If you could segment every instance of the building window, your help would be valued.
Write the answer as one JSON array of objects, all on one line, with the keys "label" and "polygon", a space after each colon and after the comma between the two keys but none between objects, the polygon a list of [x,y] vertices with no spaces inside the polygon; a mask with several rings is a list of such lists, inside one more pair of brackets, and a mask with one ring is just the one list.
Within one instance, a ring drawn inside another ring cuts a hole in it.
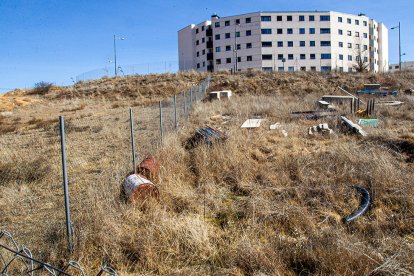
[{"label": "building window", "polygon": [[293,72],[294,71],[294,67],[293,66],[289,66],[288,69],[288,71]]},{"label": "building window", "polygon": [[216,59],[216,65],[220,65],[221,63],[221,59]]},{"label": "building window", "polygon": [[309,28],[309,34],[315,34],[315,28]]},{"label": "building window", "polygon": [[205,49],[202,50],[202,55],[205,55]]},{"label": "building window", "polygon": [[321,54],[321,59],[331,59],[331,54],[327,53],[323,53],[325,54]]},{"label": "building window", "polygon": [[197,68],[200,68],[200,63],[197,63]]},{"label": "building window", "polygon": [[278,67],[278,71],[284,71],[284,67]]},{"label": "building window", "polygon": [[360,49],[360,44],[356,44],[356,49]]},{"label": "building window", "polygon": [[342,29],[338,29],[338,33],[339,35],[343,35],[343,30]]},{"label": "building window", "polygon": [[196,45],[199,45],[199,40],[196,40]]},{"label": "building window", "polygon": [[310,47],[315,47],[316,45],[315,41],[310,41]]},{"label": "building window", "polygon": [[305,60],[306,58],[306,54],[300,54],[300,58],[301,60]]},{"label": "building window", "polygon": [[309,17],[309,21],[315,21],[315,16],[314,15],[310,15]]},{"label": "building window", "polygon": [[262,71],[265,72],[272,72],[273,68],[271,67],[262,67]]},{"label": "building window", "polygon": [[306,71],[306,67],[301,67],[300,70],[302,71]]},{"label": "building window", "polygon": [[215,22],[215,28],[221,27],[220,26],[220,22]]},{"label": "building window", "polygon": [[363,26],[367,26],[367,21],[363,21]]},{"label": "building window", "polygon": [[271,16],[261,16],[261,21],[271,21]]},{"label": "building window", "polygon": [[360,37],[360,33],[359,32],[355,32],[355,37]]},{"label": "building window", "polygon": [[272,34],[272,30],[270,29],[261,29],[261,34]]},{"label": "building window", "polygon": [[305,34],[305,28],[300,28],[299,31],[300,34]]},{"label": "building window", "polygon": [[328,15],[321,15],[320,17],[320,21],[330,21],[330,16]]},{"label": "building window", "polygon": [[366,57],[364,57],[364,62],[368,62],[368,58]]},{"label": "building window", "polygon": [[353,23],[352,22],[350,18],[347,18],[347,23],[349,24]]},{"label": "building window", "polygon": [[363,36],[364,38],[368,38],[368,34],[366,33],[364,33]]},{"label": "building window", "polygon": [[278,54],[278,60],[283,60],[284,59],[284,55],[282,54]]},{"label": "building window", "polygon": [[282,16],[277,16],[277,21],[282,21],[282,19],[283,21]]},{"label": "building window", "polygon": [[262,55],[262,60],[272,60],[272,55],[270,54],[265,54],[267,55]]},{"label": "building window", "polygon": [[236,47],[237,50],[240,50],[241,48],[241,44],[237,44]]},{"label": "building window", "polygon": [[331,41],[321,41],[320,44],[322,47],[327,47],[331,46]]},{"label": "building window", "polygon": [[206,30],[205,29],[205,26],[202,26],[202,31]]},{"label": "building window", "polygon": [[215,40],[220,40],[220,34],[216,34],[215,36]]},{"label": "building window", "polygon": [[316,58],[316,54],[310,54],[310,58],[311,60],[315,60]]},{"label": "building window", "polygon": [[360,56],[356,56],[356,61],[359,62],[360,60]]},{"label": "building window", "polygon": [[246,36],[251,36],[251,30],[247,30],[246,32]]},{"label": "building window", "polygon": [[226,58],[226,62],[227,64],[231,63],[231,58]]},{"label": "building window", "polygon": [[230,21],[228,20],[226,21],[225,22],[225,26],[230,26]]},{"label": "building window", "polygon": [[368,46],[366,45],[364,45],[364,51],[368,50]]},{"label": "building window", "polygon": [[235,19],[235,23],[236,25],[240,24],[240,19]]},{"label": "building window", "polygon": [[252,56],[247,56],[247,61],[252,61]]},{"label": "building window", "polygon": [[251,18],[250,17],[245,19],[245,23],[251,23]]},{"label": "building window", "polygon": [[293,29],[292,28],[288,28],[287,30],[287,34],[293,34]]},{"label": "building window", "polygon": [[241,57],[238,57],[237,60],[237,62],[241,62]]},{"label": "building window", "polygon": [[230,45],[226,45],[226,49],[225,47],[226,51],[231,51],[231,46]]},{"label": "building window", "polygon": [[287,21],[292,21],[293,20],[292,16],[287,16]]},{"label": "building window", "polygon": [[352,61],[353,60],[352,55],[348,55],[348,61]]},{"label": "building window", "polygon": [[288,41],[288,47],[293,47],[293,41]]},{"label": "building window", "polygon": [[343,60],[343,55],[341,54],[339,54],[339,60]]},{"label": "building window", "polygon": [[203,61],[203,67],[205,67],[205,61]]},{"label": "building window", "polygon": [[352,36],[352,31],[347,31],[347,35],[350,36]]},{"label": "building window", "polygon": [[331,66],[322,66],[321,69],[322,72],[327,72],[331,71]]},{"label": "building window", "polygon": [[262,47],[272,47],[272,42],[270,41],[263,41],[262,43]]},{"label": "building window", "polygon": [[343,18],[342,17],[338,17],[338,22],[342,23],[343,22]]},{"label": "building window", "polygon": [[221,52],[221,47],[216,47],[215,50],[217,52]]},{"label": "building window", "polygon": [[359,23],[359,20],[355,20],[355,24],[358,25],[359,25],[360,21]]},{"label": "building window", "polygon": [[231,35],[230,33],[225,33],[225,38],[228,39],[232,36]]},{"label": "building window", "polygon": [[349,49],[353,48],[352,47],[352,43],[349,43],[347,44]]},{"label": "building window", "polygon": [[236,37],[240,37],[240,32],[237,32],[235,33]]},{"label": "building window", "polygon": [[312,71],[316,71],[316,67],[313,66],[309,69]]},{"label": "building window", "polygon": [[283,41],[278,41],[277,44],[278,47],[283,47]]},{"label": "building window", "polygon": [[197,35],[199,33],[199,29],[197,27],[196,32]]},{"label": "building window", "polygon": [[248,49],[252,48],[252,43],[247,43],[246,46],[247,50]]},{"label": "building window", "polygon": [[199,57],[199,52],[197,50],[196,56]]},{"label": "building window", "polygon": [[305,41],[300,41],[300,47],[305,47],[306,45]]},{"label": "building window", "polygon": [[299,17],[299,21],[305,21],[305,16],[304,15],[300,15]]},{"label": "building window", "polygon": [[205,43],[205,38],[203,36],[202,41],[202,43]]},{"label": "building window", "polygon": [[321,28],[320,31],[321,34],[330,34],[330,28]]},{"label": "building window", "polygon": [[293,60],[294,59],[294,55],[292,54],[288,54],[288,60]]},{"label": "building window", "polygon": [[277,29],[277,34],[283,34],[283,29]]},{"label": "building window", "polygon": [[339,47],[342,48],[343,48],[343,42],[339,42]]}]

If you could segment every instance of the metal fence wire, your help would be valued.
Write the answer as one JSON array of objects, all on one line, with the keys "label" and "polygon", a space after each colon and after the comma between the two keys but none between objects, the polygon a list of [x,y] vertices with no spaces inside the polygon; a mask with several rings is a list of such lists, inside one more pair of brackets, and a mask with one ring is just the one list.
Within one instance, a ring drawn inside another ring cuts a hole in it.
[{"label": "metal fence wire", "polygon": [[[172,97],[150,106],[111,111],[86,117],[66,120],[62,117],[55,124],[24,133],[0,135],[0,191],[4,196],[0,203],[0,228],[10,228],[20,237],[31,237],[30,241],[39,240],[43,248],[51,245],[35,235],[32,229],[41,229],[54,233],[58,231],[63,237],[66,232],[69,252],[76,249],[77,220],[83,215],[85,206],[91,205],[90,200],[91,190],[99,191],[97,197],[114,202],[119,194],[119,187],[113,183],[121,183],[127,175],[134,172],[137,164],[149,155],[155,155],[162,146],[164,138],[184,126],[193,108],[205,97],[210,81],[210,76],[197,85]],[[9,232],[3,230],[0,234],[0,270],[2,275],[85,275],[83,268],[73,260],[61,268],[54,267],[33,257],[31,252],[27,247],[19,245]],[[117,275],[116,271],[104,265],[98,275]],[[68,188],[63,192],[62,186],[63,166],[68,176],[63,182]],[[20,214],[13,213],[12,209],[24,208],[25,212]],[[72,222],[70,215],[75,216]]]}]

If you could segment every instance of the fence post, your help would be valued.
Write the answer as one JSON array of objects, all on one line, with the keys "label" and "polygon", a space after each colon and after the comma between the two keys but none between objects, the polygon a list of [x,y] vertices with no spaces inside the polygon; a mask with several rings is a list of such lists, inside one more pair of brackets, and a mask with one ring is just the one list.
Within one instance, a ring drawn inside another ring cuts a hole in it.
[{"label": "fence post", "polygon": [[183,94],[184,104],[184,116],[188,115],[187,114],[187,102],[186,97],[186,93],[184,90]]},{"label": "fence post", "polygon": [[194,92],[195,96],[195,103],[197,103],[198,99],[197,95],[198,97],[198,93],[197,89],[198,91],[198,87],[197,85],[194,89],[195,94]]},{"label": "fence post", "polygon": [[174,95],[174,125],[176,130],[178,126],[177,118],[177,114],[176,101],[176,95]]},{"label": "fence post", "polygon": [[68,249],[70,256],[72,253],[72,238],[70,214],[69,196],[68,189],[68,181],[66,161],[66,154],[65,133],[64,118],[63,116],[59,116],[60,133],[61,143],[61,147],[62,169],[63,182],[64,194],[65,211],[66,217],[66,230],[68,245]]},{"label": "fence post", "polygon": [[190,112],[192,110],[192,106],[193,96],[193,89],[191,86],[190,93]]},{"label": "fence post", "polygon": [[132,158],[133,166],[133,172],[136,173],[136,163],[135,146],[134,132],[133,115],[133,111],[131,107],[130,110],[130,123],[131,141]]},{"label": "fence post", "polygon": [[161,144],[163,141],[163,121],[162,106],[162,101],[159,101],[159,105],[160,121],[160,134]]}]

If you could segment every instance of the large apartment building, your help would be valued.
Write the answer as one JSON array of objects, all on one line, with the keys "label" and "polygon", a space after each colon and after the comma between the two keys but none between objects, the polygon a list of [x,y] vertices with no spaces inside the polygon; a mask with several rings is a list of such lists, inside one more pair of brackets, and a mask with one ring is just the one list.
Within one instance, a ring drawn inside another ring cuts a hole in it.
[{"label": "large apartment building", "polygon": [[351,72],[363,67],[375,72],[387,72],[389,67],[388,52],[388,30],[385,25],[370,18],[363,14],[355,15],[329,11],[327,12],[313,11],[315,12],[260,12],[224,17],[213,15],[210,21],[205,21],[196,25],[192,24],[178,31],[179,70],[183,71],[187,70],[208,71],[240,71],[251,70],[274,71],[329,71],[334,70],[346,72]]}]

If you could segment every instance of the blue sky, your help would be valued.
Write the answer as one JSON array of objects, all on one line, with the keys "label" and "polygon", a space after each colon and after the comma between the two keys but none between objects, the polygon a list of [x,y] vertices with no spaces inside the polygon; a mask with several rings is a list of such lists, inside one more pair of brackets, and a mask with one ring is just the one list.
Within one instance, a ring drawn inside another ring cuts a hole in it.
[{"label": "blue sky", "polygon": [[[113,59],[113,34],[127,38],[117,42],[118,64],[147,64],[160,63],[159,67],[169,67],[172,62],[177,61],[177,31],[187,25],[209,19],[214,12],[222,16],[259,11],[287,11],[330,10],[357,14],[364,13],[373,18],[384,23],[389,27],[397,25],[400,20],[402,25],[403,52],[407,53],[403,60],[414,60],[414,37],[409,35],[413,33],[414,19],[412,13],[414,9],[414,1],[404,0],[385,1],[381,0],[290,0],[257,0],[253,1],[215,0],[204,1],[166,0],[88,0],[0,0],[0,94],[6,88],[21,88],[30,87],[40,81],[49,81],[59,85],[71,83],[71,79],[84,72],[103,67],[112,68],[113,64],[108,62]],[[390,31],[390,62],[398,62],[398,31]]]}]

